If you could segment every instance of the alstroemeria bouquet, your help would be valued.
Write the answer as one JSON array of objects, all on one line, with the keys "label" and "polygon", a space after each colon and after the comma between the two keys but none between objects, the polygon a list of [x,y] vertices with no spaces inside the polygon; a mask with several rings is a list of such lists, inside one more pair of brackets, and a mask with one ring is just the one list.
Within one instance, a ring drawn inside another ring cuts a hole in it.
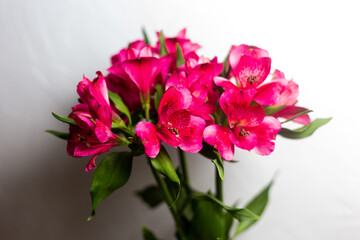
[{"label": "alstroemeria bouquet", "polygon": [[[79,103],[72,108],[72,112],[66,117],[53,114],[58,120],[69,124],[69,134],[51,130],[47,131],[68,141],[67,152],[74,157],[92,156],[90,162],[85,166],[85,171],[95,169],[91,186],[91,193],[93,209],[90,219],[94,216],[100,202],[117,189],[125,184],[130,177],[133,156],[144,155],[157,183],[138,192],[138,196],[150,207],[154,207],[163,202],[167,204],[176,224],[176,235],[178,239],[230,239],[241,233],[257,221],[265,208],[271,183],[243,208],[225,205],[222,201],[222,180],[224,176],[224,160],[232,163],[235,147],[262,155],[269,155],[274,151],[276,135],[280,135],[287,138],[297,139],[310,136],[316,129],[327,123],[331,119],[318,119],[311,121],[308,115],[310,110],[296,105],[300,87],[293,81],[286,79],[282,71],[274,70],[271,74],[271,58],[266,50],[246,45],[232,46],[224,63],[219,63],[217,58],[209,59],[196,53],[201,46],[188,40],[185,29],[172,38],[165,37],[162,32],[157,33],[158,40],[155,45],[151,45],[144,31],[144,39],[130,43],[128,47],[121,50],[111,58],[111,65],[106,76],[99,72],[93,82],[84,76],[77,88]],[[216,170],[216,193],[203,193],[196,190],[190,185],[185,156],[184,152],[201,154],[211,160],[208,164],[214,164]],[[178,149],[180,166],[176,169],[165,148],[165,144]],[[118,146],[128,146],[130,150],[123,152],[113,152],[105,156],[96,168],[95,159],[99,156]],[[294,130],[283,128],[284,124],[291,121],[304,126]],[[153,233],[143,226],[143,239],[156,239]]]}]

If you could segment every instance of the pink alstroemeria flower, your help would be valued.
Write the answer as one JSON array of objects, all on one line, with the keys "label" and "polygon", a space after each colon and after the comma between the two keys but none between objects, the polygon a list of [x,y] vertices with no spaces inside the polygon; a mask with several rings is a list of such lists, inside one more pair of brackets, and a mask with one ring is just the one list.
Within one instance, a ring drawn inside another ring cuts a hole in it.
[{"label": "pink alstroemeria flower", "polygon": [[249,106],[256,92],[255,88],[247,90],[239,91],[228,90],[222,94],[219,101],[222,109],[228,117],[229,127],[225,127],[218,125],[211,125],[206,127],[204,131],[204,140],[218,150],[222,157],[226,160],[232,160],[234,155],[234,145],[240,148],[248,151],[253,150],[260,155],[269,155],[274,149],[274,142],[272,142],[281,128],[280,122],[274,117],[265,116],[265,112],[260,105]]},{"label": "pink alstroemeria flower", "polygon": [[193,153],[201,151],[202,145],[202,141],[203,139],[202,134],[205,127],[205,120],[200,117],[190,114],[192,113],[188,110],[193,100],[191,94],[186,88],[180,87],[179,88],[171,87],[164,93],[159,106],[158,113],[159,120],[156,126],[151,123],[143,121],[138,123],[136,127],[136,133],[141,139],[144,145],[146,155],[153,158],[156,157],[160,150],[161,144],[161,140],[173,147],[179,147],[184,151]]},{"label": "pink alstroemeria flower", "polygon": [[[282,72],[276,69],[273,74],[273,78],[272,82],[275,82],[279,84],[280,92],[279,98],[272,106],[286,106],[286,107],[273,115],[273,116],[277,118],[279,117],[283,118],[288,119],[308,109],[306,108],[295,106],[299,93],[299,86],[295,82],[291,80],[287,80]],[[293,121],[305,125],[311,122],[311,120],[308,114],[304,114],[292,120]]]},{"label": "pink alstroemeria flower", "polygon": [[227,79],[222,77],[215,77],[214,81],[216,85],[223,87],[226,90],[232,89],[238,91],[251,88],[255,88],[258,90],[253,100],[262,105],[272,105],[278,100],[280,93],[279,89],[281,84],[277,82],[272,82],[261,85],[269,75],[271,64],[271,59],[269,56],[267,51],[253,46],[241,45],[237,47],[232,46],[229,56],[229,61],[231,68],[231,73],[230,75],[231,79]]},{"label": "pink alstroemeria flower", "polygon": [[99,75],[92,82],[84,76],[83,81],[78,84],[77,91],[80,97],[82,103],[75,106],[69,116],[70,118],[74,119],[77,126],[70,125],[70,135],[67,148],[68,154],[75,157],[80,157],[94,155],[85,169],[86,171],[95,168],[95,159],[99,154],[107,152],[112,147],[121,144],[124,140],[123,138],[111,132],[112,121],[118,118],[117,114],[112,111],[108,96],[108,92],[105,80],[100,71],[96,73]]}]

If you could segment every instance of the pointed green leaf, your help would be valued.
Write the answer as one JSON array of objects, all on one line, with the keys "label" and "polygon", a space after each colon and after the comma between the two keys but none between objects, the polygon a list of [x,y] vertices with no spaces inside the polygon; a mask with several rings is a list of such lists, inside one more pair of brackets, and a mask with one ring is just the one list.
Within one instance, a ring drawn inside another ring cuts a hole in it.
[{"label": "pointed green leaf", "polygon": [[45,132],[49,133],[59,138],[66,140],[69,138],[69,133],[65,132],[61,132],[53,130],[45,130]]},{"label": "pointed green leaf", "polygon": [[177,55],[176,64],[178,68],[184,64],[185,63],[185,59],[180,45],[178,44],[180,43],[176,43],[176,51]]},{"label": "pointed green leaf", "polygon": [[217,156],[216,159],[212,160],[212,161],[215,165],[217,169],[219,176],[221,179],[222,181],[224,178],[224,170],[223,161],[220,155],[217,151],[214,151],[215,155]]},{"label": "pointed green leaf", "polygon": [[[261,216],[261,215],[266,207],[269,197],[269,191],[273,183],[273,181],[272,181],[257,195],[246,205],[246,209],[248,209],[259,216]],[[239,234],[244,231],[256,222],[256,220],[247,219],[247,220],[238,223],[235,233],[235,237]]]},{"label": "pointed green leaf", "polygon": [[153,232],[144,226],[142,228],[143,240],[158,240],[158,237],[157,239]]},{"label": "pointed green leaf", "polygon": [[154,95],[154,103],[156,111],[157,111],[162,97],[163,95],[163,88],[161,83],[160,83],[155,86],[156,92]]},{"label": "pointed green leaf", "polygon": [[161,57],[166,55],[168,54],[168,50],[165,43],[165,39],[162,31],[161,30],[159,35],[160,47],[160,55]]},{"label": "pointed green leaf", "polygon": [[220,206],[226,211],[229,213],[235,218],[240,221],[249,220],[256,220],[260,218],[259,216],[250,210],[246,208],[244,208],[240,209],[228,206],[227,206],[222,202],[216,198],[209,194],[198,193],[194,193],[193,197],[196,199],[200,199],[212,202],[219,205]]},{"label": "pointed green leaf", "polygon": [[289,122],[302,115],[304,115],[314,111],[311,110],[306,110],[302,112],[301,112],[286,120],[280,123],[283,124]]},{"label": "pointed green leaf", "polygon": [[180,180],[176,172],[171,159],[165,148],[162,146],[160,151],[156,158],[150,158],[151,163],[154,168],[172,181],[178,183],[180,186]]},{"label": "pointed green leaf", "polygon": [[116,152],[108,155],[104,158],[96,169],[93,178],[90,191],[92,199],[93,210],[92,215],[87,219],[90,220],[94,216],[99,203],[107,197],[114,191],[125,184],[128,180],[130,176],[132,167],[132,161],[133,157],[130,152]]},{"label": "pointed green leaf", "polygon": [[142,29],[143,38],[144,36],[145,45],[150,45],[150,42],[148,36],[144,27]]},{"label": "pointed green leaf", "polygon": [[158,240],[152,231],[150,230],[144,226],[142,228],[143,240]]},{"label": "pointed green leaf", "polygon": [[159,205],[164,199],[162,195],[161,190],[156,186],[152,186],[154,185],[150,186],[149,186],[142,190],[137,192],[136,194],[150,207],[153,208]]},{"label": "pointed green leaf", "polygon": [[263,108],[266,114],[266,116],[270,116],[280,111],[286,107],[286,105],[282,105],[284,106],[263,106]]},{"label": "pointed green leaf", "polygon": [[110,91],[108,91],[108,94],[110,99],[114,104],[117,109],[122,113],[123,113],[127,116],[129,123],[130,129],[132,125],[132,123],[131,115],[128,108],[124,103],[119,95]]},{"label": "pointed green leaf", "polygon": [[288,129],[286,128],[282,128],[279,132],[278,134],[284,137],[292,139],[300,139],[305,138],[310,136],[320,127],[324,125],[329,122],[332,118],[325,118],[323,119],[316,119],[310,123],[300,128],[293,130]]},{"label": "pointed green leaf", "polygon": [[71,124],[72,125],[77,126],[77,125],[74,120],[68,117],[61,116],[56,114],[52,112],[52,114],[56,119],[65,123]]}]

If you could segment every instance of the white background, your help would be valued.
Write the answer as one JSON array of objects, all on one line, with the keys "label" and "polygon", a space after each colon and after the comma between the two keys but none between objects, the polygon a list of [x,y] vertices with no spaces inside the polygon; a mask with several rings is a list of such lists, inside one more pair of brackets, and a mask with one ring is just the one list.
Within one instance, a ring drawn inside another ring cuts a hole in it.
[{"label": "white background", "polygon": [[[272,190],[270,203],[260,222],[238,239],[247,240],[267,239],[272,240],[317,240],[360,239],[360,183],[359,96],[360,42],[359,32],[360,14],[356,1],[226,1],[114,1],[64,0],[60,1],[38,0],[0,0],[0,7],[0,176],[0,239],[141,239],[141,225],[149,226],[161,239],[173,239],[173,223],[165,205],[151,211],[134,196],[134,192],[153,182],[152,176],[145,160],[139,157],[134,160],[133,172],[128,184],[100,204],[97,215],[93,221],[85,222],[91,210],[89,190],[92,174],[82,171],[88,159],[74,159],[66,155],[66,142],[44,133],[45,129],[67,130],[66,126],[52,118],[51,111],[66,116],[77,100],[76,86],[84,74],[92,79],[97,70],[106,71],[110,64],[109,57],[129,42],[142,37],[140,28],[145,26],[151,39],[155,41],[155,31],[163,29],[168,36],[173,36],[185,26],[188,30],[188,36],[203,46],[201,53],[209,57],[217,56],[223,60],[231,45],[247,44],[255,45],[268,50],[272,59],[272,66],[281,70],[300,85],[299,105],[313,109],[312,118],[333,116],[333,120],[308,139],[295,141],[278,137],[275,151],[269,158],[238,150],[235,158],[241,161],[236,164],[226,164],[224,186],[225,202],[229,205],[240,199],[243,204],[265,186],[277,171],[278,176]],[[191,177],[194,186],[202,190],[213,189],[213,166],[209,161],[188,153]]]}]

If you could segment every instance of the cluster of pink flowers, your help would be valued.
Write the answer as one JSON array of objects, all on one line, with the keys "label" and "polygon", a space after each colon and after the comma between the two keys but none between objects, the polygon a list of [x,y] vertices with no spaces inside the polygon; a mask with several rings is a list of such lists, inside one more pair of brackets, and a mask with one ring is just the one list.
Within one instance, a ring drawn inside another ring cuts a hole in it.
[{"label": "cluster of pink flowers", "polygon": [[[228,59],[225,63],[219,63],[216,57],[211,60],[196,53],[201,46],[189,40],[184,29],[171,39],[158,33],[158,41],[154,47],[141,40],[130,43],[128,47],[121,50],[111,58],[112,65],[108,70],[109,74],[105,77],[98,71],[98,77],[91,82],[85,77],[79,84],[77,89],[81,103],[75,106],[69,117],[75,120],[77,126],[70,126],[70,137],[68,141],[68,154],[78,157],[94,155],[85,170],[95,168],[95,157],[115,146],[130,144],[128,138],[119,135],[110,129],[115,126],[125,126],[130,120],[110,103],[108,95],[108,90],[119,95],[131,114],[142,112],[143,119],[136,124],[134,133],[140,138],[147,156],[153,158],[158,155],[162,142],[174,147],[178,147],[187,152],[196,153],[202,149],[204,141],[215,148],[225,160],[232,160],[234,156],[234,146],[263,155],[269,155],[274,149],[274,140],[281,127],[278,117],[288,119],[307,109],[296,106],[299,91],[298,85],[291,80],[287,80],[282,72],[276,70],[271,74],[271,59],[267,51],[253,46],[241,45],[231,47]],[[305,114],[292,120],[304,125],[310,123],[309,115]],[[164,92],[157,107],[154,96],[158,91],[159,84]],[[280,110],[270,115],[265,111],[273,106]]]}]

